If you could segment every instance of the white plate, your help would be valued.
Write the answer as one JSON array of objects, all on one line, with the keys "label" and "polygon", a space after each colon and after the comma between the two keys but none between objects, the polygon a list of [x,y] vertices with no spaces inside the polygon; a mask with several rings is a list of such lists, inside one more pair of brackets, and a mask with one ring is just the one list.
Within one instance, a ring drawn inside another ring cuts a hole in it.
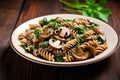
[{"label": "white plate", "polygon": [[[114,52],[118,45],[119,39],[117,34],[113,28],[107,24],[99,20],[89,17],[81,16],[82,15],[70,14],[56,14],[52,15],[49,15],[36,18],[30,20],[22,24],[16,28],[13,32],[11,36],[11,44],[12,48],[16,51],[15,52],[24,58],[36,63],[47,65],[54,66],[62,66],[66,67],[77,66],[85,65],[97,62],[104,59],[108,57]],[[53,62],[49,61],[36,57],[29,53],[25,52],[23,48],[20,45],[20,41],[18,39],[18,35],[23,32],[25,32],[26,29],[29,28],[28,25],[34,23],[32,24],[36,23],[34,24],[38,23],[39,20],[44,18],[45,16],[48,19],[54,18],[58,16],[63,17],[63,18],[68,19],[78,18],[81,17],[93,20],[93,21],[99,25],[100,25],[100,28],[104,31],[106,39],[107,39],[108,47],[109,48],[102,53],[98,55],[93,58],[82,61],[72,62]]]}]

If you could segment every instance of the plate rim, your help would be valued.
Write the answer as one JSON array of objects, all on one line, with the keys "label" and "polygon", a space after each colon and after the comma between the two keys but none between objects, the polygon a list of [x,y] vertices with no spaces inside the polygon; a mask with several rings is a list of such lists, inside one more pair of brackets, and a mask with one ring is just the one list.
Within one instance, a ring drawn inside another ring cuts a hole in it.
[{"label": "plate rim", "polygon": [[[11,36],[10,37],[10,44],[12,48],[17,54],[26,59],[32,62],[33,62],[45,65],[53,66],[66,67],[79,66],[86,65],[98,62],[105,59],[106,58],[112,55],[113,52],[119,47],[120,43],[120,38],[116,30],[112,27],[106,23],[102,21],[95,18],[90,17],[77,14],[49,14],[51,15],[38,16],[40,17],[33,18],[26,21],[17,26],[12,32]],[[103,57],[96,60],[90,62],[87,60],[89,62],[85,62],[85,64],[83,60],[82,62],[84,63],[77,63],[81,61],[75,62],[55,62],[47,61],[43,62],[41,61],[35,60],[27,56],[23,55],[23,53],[22,53],[15,48],[12,42],[12,36],[15,30],[22,24],[24,24],[24,23],[29,21],[35,19],[48,16],[57,16],[58,15],[71,15],[82,16],[82,17],[94,19],[108,25],[109,26],[113,29],[117,36],[117,44],[113,49],[113,50],[109,52],[109,54]]]}]

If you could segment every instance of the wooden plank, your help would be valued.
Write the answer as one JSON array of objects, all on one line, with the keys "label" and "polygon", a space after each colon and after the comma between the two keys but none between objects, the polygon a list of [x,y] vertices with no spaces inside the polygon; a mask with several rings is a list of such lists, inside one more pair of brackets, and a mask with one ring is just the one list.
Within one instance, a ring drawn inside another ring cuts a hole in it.
[{"label": "wooden plank", "polygon": [[[7,76],[7,79],[14,80],[120,80],[120,53],[119,55],[120,50],[119,50],[116,52],[110,57],[102,61],[98,62],[97,63],[85,66],[77,67],[66,68],[62,67],[63,68],[58,67],[44,66],[46,65],[37,64],[29,61],[21,57],[15,53],[12,49],[13,48],[9,48],[2,60],[3,66],[1,65],[0,69],[3,68],[6,76]],[[45,15],[49,14],[62,13],[68,13],[61,9],[62,7],[62,5],[57,1],[59,0],[26,0],[25,5],[24,5],[22,10],[16,27],[22,23],[28,20],[36,17]],[[109,0],[106,6],[108,8],[111,10],[112,10],[113,14],[111,18],[110,19],[109,24],[115,28],[119,29],[120,31],[120,8],[119,3],[115,0],[116,1]]]},{"label": "wooden plank", "polygon": [[8,42],[12,31],[14,28],[16,24],[16,22],[19,16],[19,13],[21,9],[22,3],[23,5],[23,0],[2,0],[0,3],[0,56],[2,56],[8,47],[9,43],[10,42]]}]

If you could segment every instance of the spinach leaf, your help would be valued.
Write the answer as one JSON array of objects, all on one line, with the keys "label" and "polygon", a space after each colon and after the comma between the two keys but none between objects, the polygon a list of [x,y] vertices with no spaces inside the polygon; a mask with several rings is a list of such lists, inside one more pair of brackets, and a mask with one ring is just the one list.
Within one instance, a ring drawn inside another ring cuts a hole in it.
[{"label": "spinach leaf", "polygon": [[34,33],[37,39],[38,39],[40,31],[39,29],[34,29],[33,33]]},{"label": "spinach leaf", "polygon": [[81,27],[79,26],[75,28],[75,30],[78,34],[82,34],[86,31],[84,27]]},{"label": "spinach leaf", "polygon": [[97,39],[99,43],[100,42],[101,45],[105,43],[104,42],[100,35],[97,35]]},{"label": "spinach leaf", "polygon": [[42,45],[42,48],[44,48],[48,47],[49,41],[45,41]]},{"label": "spinach leaf", "polygon": [[64,60],[63,61],[63,56],[59,54],[57,54],[56,57],[55,57],[57,62],[63,62]]},{"label": "spinach leaf", "polygon": [[22,47],[26,52],[27,50],[27,45],[22,45]]},{"label": "spinach leaf", "polygon": [[48,22],[46,17],[44,17],[43,20],[43,25],[46,25]]}]

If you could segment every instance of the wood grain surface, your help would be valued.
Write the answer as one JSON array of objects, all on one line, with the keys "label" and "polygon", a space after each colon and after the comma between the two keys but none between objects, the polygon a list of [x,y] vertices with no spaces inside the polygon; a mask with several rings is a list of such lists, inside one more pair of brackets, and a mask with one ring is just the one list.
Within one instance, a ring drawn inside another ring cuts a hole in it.
[{"label": "wood grain surface", "polygon": [[[55,67],[38,64],[27,60],[16,54],[10,46],[9,43],[9,38],[13,30],[18,26],[24,22],[33,18],[45,15],[61,13],[69,13],[67,12],[62,10],[62,6],[65,6],[61,4],[60,4],[58,0],[5,0],[0,2],[0,54],[4,54],[0,60],[0,80],[120,80],[120,49],[119,49],[110,57],[102,61],[92,64],[84,66],[72,67]],[[106,7],[112,11],[112,16],[110,17],[109,22],[108,24],[111,25],[120,35],[120,1],[118,0],[108,0]]]}]

